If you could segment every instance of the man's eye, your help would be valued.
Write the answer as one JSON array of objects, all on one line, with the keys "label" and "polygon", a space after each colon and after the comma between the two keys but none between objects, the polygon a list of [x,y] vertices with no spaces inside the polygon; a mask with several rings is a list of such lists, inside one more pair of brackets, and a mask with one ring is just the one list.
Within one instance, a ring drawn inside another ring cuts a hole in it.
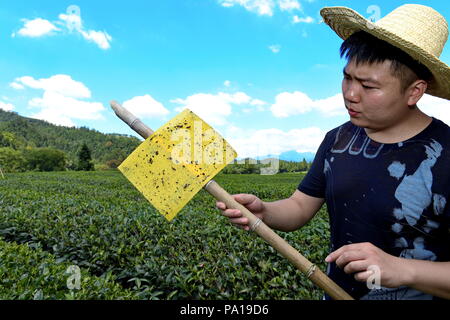
[{"label": "man's eye", "polygon": [[365,89],[375,89],[375,87],[368,86],[364,85],[361,86]]}]

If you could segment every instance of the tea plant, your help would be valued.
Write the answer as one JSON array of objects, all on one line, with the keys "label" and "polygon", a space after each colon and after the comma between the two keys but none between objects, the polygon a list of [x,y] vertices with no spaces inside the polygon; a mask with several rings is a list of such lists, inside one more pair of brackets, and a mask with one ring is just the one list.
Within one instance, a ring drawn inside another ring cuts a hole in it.
[{"label": "tea plant", "polygon": [[36,300],[49,299],[80,299],[84,300],[91,299],[136,299],[136,294],[129,290],[125,290],[118,284],[114,282],[114,278],[110,273],[102,277],[95,277],[89,274],[86,270],[76,268],[76,272],[72,273],[69,264],[65,264],[57,263],[52,255],[43,251],[39,248],[31,248],[27,245],[21,245],[0,241],[0,288],[0,300],[25,299],[32,299]]},{"label": "tea plant", "polygon": [[[203,190],[196,195],[171,223],[167,222],[119,172],[60,172],[56,173],[20,173],[7,175],[7,179],[0,180],[0,236],[7,240],[39,247],[52,254],[56,262],[76,265],[87,270],[91,275],[100,277],[110,275],[125,288],[132,290],[137,297],[143,299],[320,299],[323,293],[265,242],[254,234],[232,227],[215,207],[215,199]],[[281,174],[273,176],[247,175],[217,175],[216,180],[230,193],[252,193],[267,201],[279,200],[292,194],[302,178],[302,174]],[[323,208],[308,225],[295,232],[278,233],[310,260],[325,270],[324,258],[327,254],[329,243],[328,221],[326,213]],[[105,298],[99,294],[98,299]]]}]

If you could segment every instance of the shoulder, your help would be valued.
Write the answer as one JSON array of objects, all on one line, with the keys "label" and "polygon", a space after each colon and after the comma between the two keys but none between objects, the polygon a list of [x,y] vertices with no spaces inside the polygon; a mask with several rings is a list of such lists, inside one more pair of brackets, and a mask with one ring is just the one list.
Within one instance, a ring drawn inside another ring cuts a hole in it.
[{"label": "shoulder", "polygon": [[436,118],[433,118],[433,134],[437,136],[439,138],[444,142],[450,143],[450,126],[449,126],[441,120]]},{"label": "shoulder", "polygon": [[427,146],[435,148],[436,146],[447,159],[450,157],[450,128],[447,124],[442,121],[438,119],[433,117],[433,120],[431,124],[420,136],[423,140],[422,142]]}]

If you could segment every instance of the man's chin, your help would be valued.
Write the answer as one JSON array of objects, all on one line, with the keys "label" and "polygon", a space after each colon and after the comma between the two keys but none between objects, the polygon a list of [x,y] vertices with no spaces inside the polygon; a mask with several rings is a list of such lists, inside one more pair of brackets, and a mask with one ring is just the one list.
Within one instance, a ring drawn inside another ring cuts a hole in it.
[{"label": "man's chin", "polygon": [[354,117],[350,117],[350,121],[355,125],[358,126],[362,126],[364,122],[362,119]]},{"label": "man's chin", "polygon": [[358,118],[354,117],[350,117],[350,121],[356,126],[363,128],[370,128],[370,124],[366,120],[359,117]]}]

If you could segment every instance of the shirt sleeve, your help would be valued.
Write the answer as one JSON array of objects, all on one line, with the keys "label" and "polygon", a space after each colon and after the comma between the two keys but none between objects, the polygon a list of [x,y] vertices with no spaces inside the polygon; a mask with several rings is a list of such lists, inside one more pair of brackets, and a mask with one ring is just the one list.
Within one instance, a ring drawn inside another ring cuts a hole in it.
[{"label": "shirt sleeve", "polygon": [[324,163],[326,154],[334,140],[334,130],[327,133],[318,150],[312,164],[311,168],[303,179],[298,186],[298,190],[310,196],[318,198],[325,198],[326,183],[325,179],[324,168]]}]

